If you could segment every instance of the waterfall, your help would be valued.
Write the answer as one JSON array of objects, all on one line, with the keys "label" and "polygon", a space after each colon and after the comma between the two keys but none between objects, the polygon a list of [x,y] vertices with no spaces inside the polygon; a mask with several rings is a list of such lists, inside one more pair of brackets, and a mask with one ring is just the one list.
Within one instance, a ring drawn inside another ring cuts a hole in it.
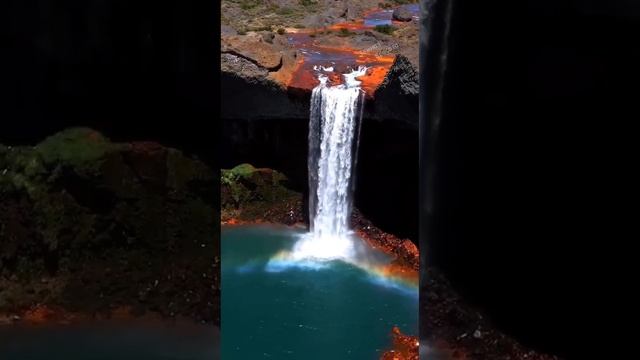
[{"label": "waterfall", "polygon": [[366,67],[361,67],[343,76],[343,85],[328,86],[328,78],[324,75],[319,76],[320,84],[312,90],[310,111],[308,167],[309,177],[309,205],[310,233],[296,244],[293,254],[299,258],[317,258],[322,259],[351,258],[354,252],[350,228],[350,220],[354,182],[353,170],[356,163],[359,140],[360,124],[365,93],[360,89],[360,82],[355,78],[366,74]]}]

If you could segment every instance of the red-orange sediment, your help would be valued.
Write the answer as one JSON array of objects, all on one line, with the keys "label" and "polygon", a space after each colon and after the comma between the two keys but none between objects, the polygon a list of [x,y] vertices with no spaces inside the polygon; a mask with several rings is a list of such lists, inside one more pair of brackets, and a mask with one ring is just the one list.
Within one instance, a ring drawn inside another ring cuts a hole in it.
[{"label": "red-orange sediment", "polygon": [[[358,78],[362,83],[361,87],[369,98],[372,98],[376,90],[384,80],[395,59],[395,55],[380,55],[372,51],[359,50],[348,46],[330,46],[317,44],[310,35],[328,31],[338,31],[343,30],[355,31],[369,29],[373,27],[365,25],[364,20],[339,23],[320,29],[297,29],[289,33],[295,36],[294,46],[300,49],[319,50],[323,54],[336,59],[336,66],[345,66],[356,67],[361,65],[370,67],[366,74]],[[313,69],[314,65],[330,66],[327,62],[318,61],[314,62],[310,57],[302,55],[298,61],[289,82],[285,83],[286,88],[300,90],[310,90],[319,84],[316,71]],[[343,80],[341,74],[329,74],[331,85],[341,84]],[[364,16],[381,10],[375,7],[366,11]],[[397,23],[399,27],[405,23]]]},{"label": "red-orange sediment", "polygon": [[393,338],[393,349],[386,352],[381,356],[381,360],[419,360],[419,345],[418,338],[414,336],[410,336],[402,334],[398,327],[393,327],[391,334]]},{"label": "red-orange sediment", "polygon": [[[315,46],[325,52],[331,52],[337,55],[342,55],[350,61],[352,66],[356,67],[361,65],[369,67],[365,75],[358,77],[357,80],[361,81],[361,87],[369,97],[373,97],[375,91],[384,80],[389,70],[395,59],[395,56],[389,55],[382,56],[359,50],[344,48],[340,49],[323,46]],[[313,68],[314,65],[320,65],[307,62],[303,59],[299,60],[290,81],[286,86],[292,89],[299,89],[310,90],[317,86],[319,82],[316,72]],[[343,83],[342,75],[338,73],[328,73],[330,85],[337,85]],[[320,64],[325,66],[328,64]]]}]

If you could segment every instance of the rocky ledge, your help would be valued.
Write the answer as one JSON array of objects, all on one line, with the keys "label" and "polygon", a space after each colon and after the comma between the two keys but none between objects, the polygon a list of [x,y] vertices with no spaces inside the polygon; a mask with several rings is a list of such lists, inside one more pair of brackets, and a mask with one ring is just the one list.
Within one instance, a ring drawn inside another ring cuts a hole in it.
[{"label": "rocky ledge", "polygon": [[314,74],[308,74],[313,57],[312,53],[331,53],[333,58],[344,58],[344,64],[335,63],[337,73],[362,65],[371,65],[370,71],[361,79],[368,96],[364,115],[365,119],[381,120],[392,120],[417,129],[418,113],[418,23],[413,20],[389,27],[380,29],[362,26],[362,18],[370,9],[392,7],[411,1],[367,1],[358,3],[351,1],[280,1],[265,3],[250,1],[222,1],[223,8],[221,52],[221,74],[222,118],[227,119],[259,120],[264,119],[308,119],[310,92],[318,82]]},{"label": "rocky ledge", "polygon": [[[281,120],[298,119],[306,122],[309,118],[311,91],[289,90],[273,77],[286,77],[291,75],[277,74],[288,66],[284,65],[277,73],[270,72],[244,57],[227,53],[222,55],[221,92],[221,114],[223,119],[264,120]],[[397,55],[389,71],[371,99],[365,100],[364,121],[384,121],[390,125],[418,130],[419,79],[417,69],[405,56]],[[287,64],[294,61],[295,55],[283,55],[283,63]]]},{"label": "rocky ledge", "polygon": [[53,136],[33,147],[14,147],[0,146],[0,317],[16,320],[53,311],[64,313],[103,317],[126,308],[129,315],[157,314],[166,317],[187,317],[201,322],[219,324],[219,223],[216,218],[218,197],[215,173],[203,163],[178,151],[152,142],[114,143],[91,129],[72,129]]}]

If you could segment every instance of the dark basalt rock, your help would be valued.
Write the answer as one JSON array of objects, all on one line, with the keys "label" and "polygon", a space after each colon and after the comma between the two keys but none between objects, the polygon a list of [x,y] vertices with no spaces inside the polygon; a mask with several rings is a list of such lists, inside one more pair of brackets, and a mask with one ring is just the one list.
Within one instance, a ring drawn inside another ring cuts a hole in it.
[{"label": "dark basalt rock", "polygon": [[405,22],[408,22],[412,20],[413,16],[410,11],[403,7],[399,7],[394,10],[392,15],[394,20]]},{"label": "dark basalt rock", "polygon": [[129,306],[166,315],[181,315],[208,322],[219,322],[219,270],[219,222],[216,218],[218,198],[215,173],[202,162],[155,143],[113,143],[98,133],[89,129],[71,129],[51,137],[34,147],[0,147],[0,290],[0,313],[18,312],[36,304],[60,307],[68,311],[85,313],[104,312],[119,306]]},{"label": "dark basalt rock", "polygon": [[248,76],[250,70],[246,70],[242,73],[225,71],[221,72],[221,114],[223,119],[248,119],[253,120],[276,119],[290,119],[295,118],[303,120],[308,119],[310,93],[291,93],[265,76]]},{"label": "dark basalt rock", "polygon": [[395,60],[385,79],[376,91],[374,95],[375,103],[375,110],[374,114],[375,118],[386,119],[397,119],[412,127],[418,128],[418,114],[419,76],[417,70],[405,56],[398,55]]}]

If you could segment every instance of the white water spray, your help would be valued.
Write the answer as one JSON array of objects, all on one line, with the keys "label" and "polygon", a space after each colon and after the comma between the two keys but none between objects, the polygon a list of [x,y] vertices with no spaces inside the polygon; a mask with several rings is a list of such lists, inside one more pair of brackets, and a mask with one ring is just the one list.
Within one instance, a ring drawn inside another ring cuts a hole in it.
[{"label": "white water spray", "polygon": [[356,78],[366,73],[366,67],[359,68],[343,76],[343,84],[332,86],[327,85],[328,79],[324,74],[319,76],[320,84],[312,91],[310,118],[308,167],[309,173],[309,198],[310,232],[296,244],[291,255],[295,259],[313,258],[322,260],[341,259],[353,259],[355,251],[349,224],[352,206],[352,196],[354,180],[353,170],[356,162],[359,132],[364,95]]}]

